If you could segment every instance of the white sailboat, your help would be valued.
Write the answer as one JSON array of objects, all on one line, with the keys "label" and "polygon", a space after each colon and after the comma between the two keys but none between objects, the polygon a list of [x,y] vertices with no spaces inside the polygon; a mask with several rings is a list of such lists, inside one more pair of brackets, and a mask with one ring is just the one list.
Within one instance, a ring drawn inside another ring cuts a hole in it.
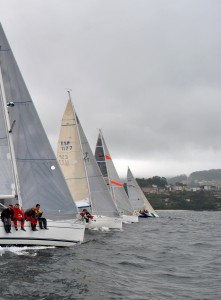
[{"label": "white sailboat", "polygon": [[40,203],[48,222],[48,226],[49,230],[44,230],[32,231],[29,222],[25,222],[26,232],[19,230],[17,232],[12,224],[11,233],[6,233],[2,223],[0,220],[0,245],[31,245],[64,246],[71,246],[79,242],[83,241],[85,226],[77,218],[78,212],[63,176],[58,163],[49,142],[18,67],[9,44],[3,30],[0,24],[0,188],[0,203],[6,206],[18,202],[24,211]]},{"label": "white sailboat", "polygon": [[122,229],[122,218],[120,218],[117,208],[104,181],[103,177],[97,164],[82,127],[78,117],[77,117],[71,98],[69,91],[69,99],[62,119],[57,151],[57,155],[59,163],[74,200],[79,208],[79,210],[85,207],[90,207],[90,210],[94,217],[89,223],[85,223],[86,228],[96,228],[107,227],[113,229]]},{"label": "white sailboat", "polygon": [[99,167],[106,183],[116,204],[117,207],[120,214],[123,218],[123,222],[138,222],[138,216],[134,212],[133,208],[131,205],[128,197],[122,183],[121,182],[110,155],[102,134],[100,130],[96,146],[95,155],[96,160]]},{"label": "white sailboat", "polygon": [[148,200],[139,186],[131,171],[129,167],[128,166],[127,177],[127,187],[129,199],[131,203],[132,206],[137,213],[138,217],[159,217],[158,215]]}]

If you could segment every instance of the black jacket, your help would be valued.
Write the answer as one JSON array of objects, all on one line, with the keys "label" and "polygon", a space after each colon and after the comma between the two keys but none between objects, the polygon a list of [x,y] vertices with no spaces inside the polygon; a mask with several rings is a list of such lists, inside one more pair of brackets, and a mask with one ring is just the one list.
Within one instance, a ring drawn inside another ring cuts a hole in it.
[{"label": "black jacket", "polygon": [[3,210],[1,214],[1,218],[2,220],[6,218],[9,219],[7,218],[12,218],[14,216],[14,212],[12,208],[11,210],[7,208]]}]

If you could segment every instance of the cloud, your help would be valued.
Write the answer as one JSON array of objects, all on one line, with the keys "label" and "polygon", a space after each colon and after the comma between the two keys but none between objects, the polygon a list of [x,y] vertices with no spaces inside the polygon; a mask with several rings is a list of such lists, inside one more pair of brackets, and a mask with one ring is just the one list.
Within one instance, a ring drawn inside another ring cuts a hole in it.
[{"label": "cloud", "polygon": [[102,128],[113,159],[121,175],[126,174],[126,165],[132,165],[135,176],[160,176],[175,175],[203,169],[220,168],[221,147],[220,130],[221,126],[220,109],[221,89],[220,85],[221,79],[220,61],[221,43],[219,29],[221,25],[220,13],[221,9],[221,1],[191,0],[170,1],[154,0],[145,1],[123,0],[119,1],[85,0],[80,1],[64,0],[12,1],[0,0],[1,9],[0,14],[1,21],[26,83],[55,152],[60,123],[67,100],[66,88],[71,88],[74,104],[92,149],[94,150],[98,133],[98,128]]}]

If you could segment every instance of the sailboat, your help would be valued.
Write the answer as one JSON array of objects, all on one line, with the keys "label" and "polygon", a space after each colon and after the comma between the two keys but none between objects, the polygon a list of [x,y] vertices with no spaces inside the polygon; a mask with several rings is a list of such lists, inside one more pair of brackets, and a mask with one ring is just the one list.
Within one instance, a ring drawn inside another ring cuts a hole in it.
[{"label": "sailboat", "polygon": [[69,98],[62,120],[58,144],[57,156],[61,168],[74,200],[79,208],[79,210],[87,206],[94,217],[87,223],[85,223],[86,228],[100,228],[105,227],[113,229],[122,229],[122,219],[119,214],[115,204],[107,187],[93,154],[78,117],[77,117],[71,98],[70,92],[68,92]]},{"label": "sailboat", "polygon": [[120,180],[119,176],[114,165],[106,144],[103,137],[101,130],[100,130],[96,146],[95,153],[95,157],[102,174],[107,185],[115,202],[119,212],[123,219],[123,222],[138,222],[138,216],[134,212],[134,210],[130,202],[123,185]]},{"label": "sailboat", "polygon": [[16,62],[2,27],[0,23],[0,202],[2,206],[7,206],[18,202],[24,211],[40,203],[44,214],[48,221],[48,230],[44,230],[32,231],[29,222],[25,222],[26,232],[20,230],[16,231],[13,225],[11,229],[11,233],[6,233],[2,223],[0,220],[0,245],[35,245],[58,246],[70,246],[83,241],[84,237],[85,226],[77,217],[78,211],[76,206],[73,202],[71,195],[53,151],[49,142],[31,98]]},{"label": "sailboat", "polygon": [[143,192],[139,186],[131,171],[129,167],[128,166],[127,177],[127,189],[130,201],[132,206],[137,213],[138,217],[145,217],[143,218],[150,217],[159,217],[157,213],[155,211],[150,203],[145,196]]}]

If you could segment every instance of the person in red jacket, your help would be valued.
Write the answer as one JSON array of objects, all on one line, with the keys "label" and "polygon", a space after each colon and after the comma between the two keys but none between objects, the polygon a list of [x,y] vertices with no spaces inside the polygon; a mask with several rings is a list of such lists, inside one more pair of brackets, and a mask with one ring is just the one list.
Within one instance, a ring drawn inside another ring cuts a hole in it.
[{"label": "person in red jacket", "polygon": [[26,231],[24,227],[25,221],[24,214],[23,210],[21,210],[18,203],[13,206],[14,216],[12,218],[13,223],[14,223],[15,228],[16,232],[18,230],[17,221],[20,221],[21,223],[21,230]]},{"label": "person in red jacket", "polygon": [[89,223],[89,220],[92,219],[93,219],[93,215],[90,214],[87,210],[88,209],[83,209],[81,213],[80,214],[83,220],[86,220],[86,223]]}]

